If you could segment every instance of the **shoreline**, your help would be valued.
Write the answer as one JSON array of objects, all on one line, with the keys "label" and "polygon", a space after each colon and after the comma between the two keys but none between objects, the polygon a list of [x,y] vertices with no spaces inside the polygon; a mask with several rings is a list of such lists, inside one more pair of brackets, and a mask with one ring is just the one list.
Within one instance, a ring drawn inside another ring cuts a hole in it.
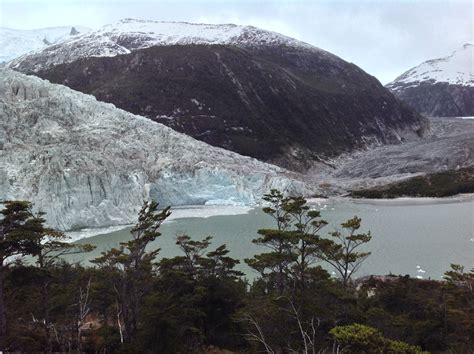
[{"label": "shoreline", "polygon": [[[438,198],[430,197],[402,197],[390,199],[374,199],[343,197],[339,196],[324,198],[307,198],[308,204],[317,206],[334,204],[338,202],[348,201],[357,204],[393,206],[407,206],[443,204],[474,202],[474,193],[467,194],[461,194],[454,196]],[[215,205],[211,206],[201,205],[186,205],[180,206],[172,207],[172,213],[165,223],[169,223],[174,222],[178,219],[189,218],[207,218],[215,216],[227,216],[247,214],[252,210],[259,207],[258,205],[250,206],[221,206]],[[84,239],[118,231],[131,227],[135,224],[124,224],[120,225],[116,225],[99,228],[88,228],[77,230],[65,231],[66,236],[70,237],[66,242],[75,242]]]},{"label": "shoreline", "polygon": [[[247,214],[255,207],[249,206],[233,206],[225,205],[221,206],[215,205],[210,206],[204,205],[184,205],[182,206],[171,207],[172,214],[163,222],[168,223],[175,222],[175,220],[185,218],[207,218],[215,216],[223,216]],[[134,226],[134,223],[130,224],[125,224],[109,226],[98,228],[87,228],[76,230],[65,231],[66,236],[70,238],[66,242],[75,242],[84,239],[123,230]]]},{"label": "shoreline", "polygon": [[465,193],[452,196],[439,198],[435,197],[408,197],[386,198],[357,198],[347,197],[347,200],[350,200],[357,204],[385,205],[392,205],[396,206],[409,205],[421,205],[444,204],[457,203],[470,202],[474,201],[474,193]]}]

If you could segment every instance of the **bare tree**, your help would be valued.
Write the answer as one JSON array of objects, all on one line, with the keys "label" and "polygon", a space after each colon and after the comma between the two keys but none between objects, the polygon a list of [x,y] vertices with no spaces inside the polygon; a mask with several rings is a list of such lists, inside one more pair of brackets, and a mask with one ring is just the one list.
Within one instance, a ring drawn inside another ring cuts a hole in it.
[{"label": "bare tree", "polygon": [[122,327],[121,316],[122,312],[120,307],[118,301],[116,301],[116,309],[117,325],[119,329],[119,331],[121,343],[124,343],[123,329]]},{"label": "bare tree", "polygon": [[[275,300],[288,300],[289,307],[279,307],[278,310],[288,314],[288,317],[292,319],[296,324],[296,328],[288,328],[287,333],[299,333],[301,340],[302,351],[293,349],[290,344],[284,349],[294,353],[314,354],[318,352],[317,349],[316,335],[320,324],[320,319],[316,317],[312,317],[308,320],[304,320],[299,309],[298,309],[293,300],[284,296],[281,296]],[[274,353],[279,352],[279,350],[273,349],[272,346],[265,337],[262,326],[252,314],[245,314],[242,320],[248,323],[250,327],[246,336],[250,340],[257,342],[263,345],[267,353]]]},{"label": "bare tree", "polygon": [[84,290],[81,286],[79,289],[78,310],[77,333],[77,340],[78,350],[82,352],[82,329],[85,324],[86,318],[90,311],[89,294],[91,283],[91,279],[90,277]]},{"label": "bare tree", "polygon": [[291,309],[293,312],[293,318],[297,321],[299,330],[303,341],[304,349],[304,354],[312,353],[316,353],[316,331],[319,326],[320,322],[319,318],[317,318],[317,324],[315,324],[315,319],[316,318],[312,317],[307,325],[304,324],[300,316],[299,312],[296,308],[292,300],[290,300]]},{"label": "bare tree", "polygon": [[263,332],[262,328],[256,319],[249,314],[245,314],[242,319],[242,320],[247,322],[255,329],[249,329],[247,335],[248,339],[252,341],[255,341],[260,343],[264,346],[266,353],[270,354],[274,354],[275,352],[267,342]]}]

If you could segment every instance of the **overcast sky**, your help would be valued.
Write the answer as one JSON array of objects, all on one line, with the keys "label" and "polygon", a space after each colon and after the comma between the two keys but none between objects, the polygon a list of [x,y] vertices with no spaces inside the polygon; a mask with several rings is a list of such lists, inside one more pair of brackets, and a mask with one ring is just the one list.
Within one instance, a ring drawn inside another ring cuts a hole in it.
[{"label": "overcast sky", "polygon": [[288,1],[261,1],[189,0],[183,1],[81,0],[0,0],[0,26],[21,29],[29,29],[65,25],[80,25],[96,28],[123,18],[210,23],[231,23],[255,26],[288,35],[329,51],[359,66],[385,84],[410,68],[425,60],[445,56],[468,42],[473,43],[474,6],[472,1],[416,1],[412,0],[382,1]]}]

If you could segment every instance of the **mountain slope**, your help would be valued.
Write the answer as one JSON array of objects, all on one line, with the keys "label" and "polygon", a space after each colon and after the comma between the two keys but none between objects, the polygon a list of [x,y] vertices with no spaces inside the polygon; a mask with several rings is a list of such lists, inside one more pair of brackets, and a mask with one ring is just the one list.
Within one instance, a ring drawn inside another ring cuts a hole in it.
[{"label": "mountain slope", "polygon": [[289,168],[303,169],[311,165],[311,161],[324,160],[338,154],[372,144],[393,143],[420,138],[427,126],[427,121],[398,101],[374,78],[356,66],[320,49],[278,34],[254,28],[230,25],[201,25],[182,23],[160,23],[128,20],[78,37],[21,58],[9,64],[12,68],[39,76],[95,96],[100,100],[112,103],[127,111],[145,116],[208,143]]},{"label": "mountain slope", "polygon": [[64,26],[60,27],[53,27],[30,30],[19,30],[1,27],[0,28],[0,63],[9,61],[27,53],[31,51],[37,50],[79,34],[91,30],[88,28],[80,26],[73,27]]},{"label": "mountain slope", "polygon": [[181,204],[226,203],[249,204],[257,202],[271,188],[279,188],[294,193],[310,193],[310,189],[296,179],[296,175],[274,166],[218,148],[212,147],[147,119],[120,110],[109,104],[98,102],[93,97],[76,92],[64,87],[8,70],[0,70],[0,110],[2,118],[0,124],[0,199],[14,199],[25,198],[33,201],[37,207],[47,212],[47,219],[50,225],[64,229],[106,226],[133,222],[143,200],[151,197],[165,204]]},{"label": "mountain slope", "polygon": [[446,116],[450,117],[459,116],[474,116],[474,45],[470,44],[466,44],[461,48],[454,52],[449,56],[439,59],[429,60],[406,72],[390,83],[386,85],[396,96],[404,101],[421,113],[430,116]]}]

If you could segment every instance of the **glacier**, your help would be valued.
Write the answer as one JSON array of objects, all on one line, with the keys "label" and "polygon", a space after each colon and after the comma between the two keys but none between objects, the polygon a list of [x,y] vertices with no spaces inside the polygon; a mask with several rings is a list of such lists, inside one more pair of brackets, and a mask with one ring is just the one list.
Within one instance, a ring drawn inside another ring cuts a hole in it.
[{"label": "glacier", "polygon": [[103,227],[133,223],[144,200],[155,199],[164,205],[252,205],[260,202],[262,196],[273,187],[292,194],[309,195],[316,191],[297,174],[269,164],[203,143],[146,118],[127,113],[111,104],[99,102],[92,96],[80,93],[63,86],[6,69],[0,69],[0,200],[17,199],[31,200],[37,209],[45,212],[48,225],[63,230]]}]

